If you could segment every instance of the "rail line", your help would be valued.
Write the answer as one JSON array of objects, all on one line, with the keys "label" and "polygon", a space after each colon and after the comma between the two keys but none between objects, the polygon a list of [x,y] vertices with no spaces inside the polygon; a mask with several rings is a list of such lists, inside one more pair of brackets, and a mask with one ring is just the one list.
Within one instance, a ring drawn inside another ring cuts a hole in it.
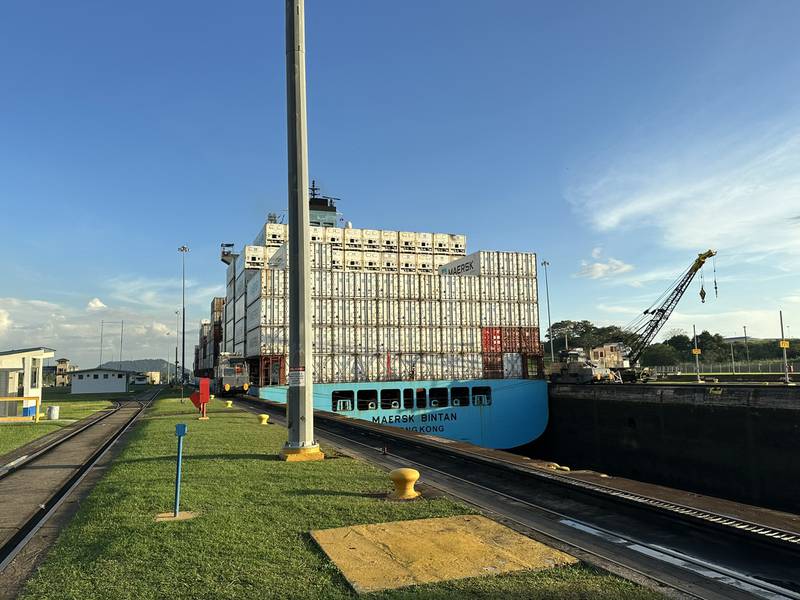
[{"label": "rail line", "polygon": [[90,421],[67,435],[54,440],[29,456],[22,457],[5,466],[0,475],[0,485],[12,475],[21,475],[27,468],[36,467],[35,463],[44,458],[70,440],[76,440],[79,435],[92,430],[100,423],[107,423],[112,416],[124,414],[128,409],[132,409],[129,417],[125,418],[109,436],[103,438],[99,446],[78,466],[70,477],[51,492],[47,500],[39,505],[40,509],[18,526],[16,533],[4,541],[0,547],[0,573],[6,568],[66,499],[115,442],[131,427],[163,389],[159,388],[136,398],[123,402],[116,402],[117,406],[101,417]]},{"label": "rail line", "polygon": [[[800,553],[795,534],[656,499],[528,468],[500,458],[490,457],[410,435],[405,432],[320,414],[315,422],[322,439],[389,467],[414,466],[423,472],[423,478],[452,495],[496,514],[525,529],[535,532],[578,556],[615,572],[623,571],[690,597],[711,598],[733,598],[800,599]],[[242,399],[250,407],[277,412],[283,408],[250,399]],[[748,545],[738,547],[720,539],[720,531]],[[684,527],[675,528],[676,516]]]}]

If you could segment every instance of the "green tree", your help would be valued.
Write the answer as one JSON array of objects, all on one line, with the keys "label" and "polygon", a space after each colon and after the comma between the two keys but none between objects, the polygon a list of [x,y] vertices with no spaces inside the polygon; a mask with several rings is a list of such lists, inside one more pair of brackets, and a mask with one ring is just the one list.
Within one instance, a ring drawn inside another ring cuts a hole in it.
[{"label": "green tree", "polygon": [[640,360],[641,366],[669,366],[679,364],[681,361],[680,355],[674,347],[665,343],[657,343],[649,346],[642,354]]}]

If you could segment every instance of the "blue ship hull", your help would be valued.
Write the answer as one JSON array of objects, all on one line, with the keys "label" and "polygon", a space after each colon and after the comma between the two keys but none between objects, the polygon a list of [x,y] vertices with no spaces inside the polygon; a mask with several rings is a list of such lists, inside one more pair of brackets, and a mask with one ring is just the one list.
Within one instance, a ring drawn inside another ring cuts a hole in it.
[{"label": "blue ship hull", "polygon": [[[325,384],[314,384],[314,409],[332,412],[349,417],[497,449],[508,449],[530,443],[542,435],[548,423],[548,403],[547,382],[540,380],[512,379],[482,379],[478,380],[443,380],[364,382]],[[286,403],[288,386],[271,386],[251,389],[249,393],[273,402]]]}]

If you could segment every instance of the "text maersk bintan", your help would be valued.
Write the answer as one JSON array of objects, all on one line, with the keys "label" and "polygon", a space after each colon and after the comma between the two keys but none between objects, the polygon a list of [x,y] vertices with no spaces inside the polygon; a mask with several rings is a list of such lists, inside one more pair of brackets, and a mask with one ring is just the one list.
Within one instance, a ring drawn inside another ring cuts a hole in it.
[{"label": "text maersk bintan", "polygon": [[435,424],[433,425],[427,423],[457,421],[457,413],[452,413],[409,414],[372,417],[372,422],[382,424],[410,424],[419,422],[421,424],[403,427],[403,429],[423,433],[436,433],[445,431],[444,425]]}]

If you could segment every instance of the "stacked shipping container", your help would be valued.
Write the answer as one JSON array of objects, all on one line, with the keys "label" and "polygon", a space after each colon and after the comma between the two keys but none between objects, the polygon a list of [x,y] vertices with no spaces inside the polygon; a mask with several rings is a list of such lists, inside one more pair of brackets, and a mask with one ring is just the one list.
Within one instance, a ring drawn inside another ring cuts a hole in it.
[{"label": "stacked shipping container", "polygon": [[211,377],[215,366],[217,358],[224,345],[223,340],[224,335],[223,326],[226,302],[226,298],[216,297],[211,301],[210,320],[201,320],[199,331],[199,344],[195,346],[195,365],[194,372],[196,377]]},{"label": "stacked shipping container", "polygon": [[[504,378],[528,376],[529,357],[540,357],[535,255],[529,253],[477,252],[481,270],[475,276],[441,275],[437,269],[466,255],[466,238],[460,235],[311,227],[311,280],[313,311],[314,382],[386,380]],[[283,383],[288,357],[288,263],[285,250],[286,226],[269,222],[255,240],[263,245],[263,266],[246,258],[256,254],[249,245],[228,270],[223,349],[249,357],[255,384]]]}]

